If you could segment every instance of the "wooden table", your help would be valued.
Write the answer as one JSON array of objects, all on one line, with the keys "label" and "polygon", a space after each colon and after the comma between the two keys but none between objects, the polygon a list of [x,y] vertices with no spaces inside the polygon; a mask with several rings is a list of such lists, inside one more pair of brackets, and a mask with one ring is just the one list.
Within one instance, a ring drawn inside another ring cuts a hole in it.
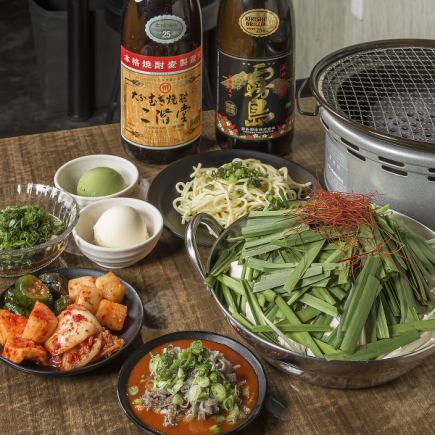
[{"label": "wooden table", "polygon": [[[246,434],[382,433],[425,434],[435,433],[435,358],[431,358],[422,365],[400,379],[387,385],[369,390],[347,391],[325,389],[311,385],[267,367],[268,378],[271,388],[288,404],[287,420],[281,421],[264,412]],[[136,429],[123,414],[117,403],[115,392],[118,371],[123,359],[114,365],[83,376],[60,379],[49,379],[26,375],[0,363],[0,432],[17,434],[40,433],[45,435],[54,433],[77,434],[137,433]],[[187,257],[183,242],[165,231],[159,244],[152,254],[135,266],[121,271],[120,275],[134,286],[140,293],[146,313],[141,339],[147,340],[169,332],[190,329],[211,330],[237,338],[212,300]],[[119,142],[119,125],[106,125],[96,127],[19,137],[0,140],[0,183],[35,181],[52,184],[55,171],[62,163],[80,156],[97,153],[110,153],[126,157]],[[293,152],[287,157],[301,164],[321,179],[323,161],[323,132],[318,119],[298,117]],[[213,145],[213,127],[212,114],[205,115],[205,137],[203,149]],[[83,257],[65,254],[61,257],[70,266],[96,267]],[[161,168],[148,166],[136,162],[143,177],[153,178]],[[9,281],[0,279],[0,288],[5,288]]]}]

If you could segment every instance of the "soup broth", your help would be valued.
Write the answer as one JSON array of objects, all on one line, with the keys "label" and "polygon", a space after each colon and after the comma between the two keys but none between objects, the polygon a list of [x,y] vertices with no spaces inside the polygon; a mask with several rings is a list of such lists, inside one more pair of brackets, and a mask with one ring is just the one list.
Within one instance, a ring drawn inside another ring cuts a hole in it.
[{"label": "soup broth", "polygon": [[[190,421],[182,420],[175,426],[163,426],[164,416],[152,410],[148,410],[142,407],[139,408],[133,404],[134,400],[141,397],[149,386],[149,381],[147,385],[150,375],[149,365],[152,354],[161,354],[164,348],[169,346],[169,342],[157,347],[140,359],[131,372],[128,382],[128,388],[133,387],[138,387],[138,392],[134,395],[128,394],[130,406],[137,418],[155,430],[167,434],[182,435],[197,434],[210,434],[210,428],[216,424],[216,420],[213,416],[203,421],[195,420]],[[237,381],[246,381],[249,393],[246,397],[242,395],[242,405],[248,408],[252,411],[256,404],[258,399],[258,380],[255,372],[251,365],[239,354],[227,346],[217,343],[205,340],[201,340],[204,347],[208,349],[221,352],[236,368]],[[221,433],[225,433],[243,422],[245,420],[240,420],[235,423],[222,422],[221,427]],[[170,343],[171,345],[185,349],[189,347],[194,340],[176,340]]]}]

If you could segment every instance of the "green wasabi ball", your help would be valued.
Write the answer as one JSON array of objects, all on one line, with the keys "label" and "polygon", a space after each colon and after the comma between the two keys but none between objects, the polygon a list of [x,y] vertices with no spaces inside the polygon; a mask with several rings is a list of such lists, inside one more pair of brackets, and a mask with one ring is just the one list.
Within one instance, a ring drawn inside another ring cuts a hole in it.
[{"label": "green wasabi ball", "polygon": [[84,173],[79,180],[77,187],[77,195],[88,197],[95,197],[111,195],[119,192],[127,186],[122,176],[118,172],[111,168],[105,167],[96,167]]}]

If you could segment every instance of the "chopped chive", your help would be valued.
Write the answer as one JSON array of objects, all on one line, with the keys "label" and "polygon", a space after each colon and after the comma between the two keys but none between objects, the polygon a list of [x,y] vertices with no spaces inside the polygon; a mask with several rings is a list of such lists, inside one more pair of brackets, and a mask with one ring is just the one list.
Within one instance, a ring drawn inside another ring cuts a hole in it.
[{"label": "chopped chive", "polygon": [[325,240],[322,240],[312,243],[309,249],[296,268],[292,270],[283,288],[290,294],[293,289],[294,289],[301,278],[310,265],[315,259],[324,245]]},{"label": "chopped chive", "polygon": [[435,319],[430,319],[424,320],[415,321],[404,324],[398,324],[390,326],[393,335],[399,335],[415,329],[415,330],[423,332],[424,331],[435,331]]},{"label": "chopped chive", "polygon": [[414,341],[419,338],[419,332],[415,330],[411,330],[396,337],[382,340],[362,346],[353,353],[345,353],[345,352],[330,354],[325,354],[325,358],[328,360],[360,361],[370,360],[384,355],[389,353]]},{"label": "chopped chive", "polygon": [[[291,322],[296,324],[301,323],[297,316],[280,296],[277,296],[276,303],[284,316]],[[296,337],[300,338],[305,344],[316,356],[321,357],[324,355],[322,353],[315,342],[308,332],[303,332],[301,333],[297,333]]]},{"label": "chopped chive", "polygon": [[[284,323],[282,322],[276,325],[281,331],[286,332],[329,332],[332,328],[328,326],[321,325],[307,324],[296,324]],[[265,325],[258,325],[253,327],[253,332],[274,332],[269,326]]]}]

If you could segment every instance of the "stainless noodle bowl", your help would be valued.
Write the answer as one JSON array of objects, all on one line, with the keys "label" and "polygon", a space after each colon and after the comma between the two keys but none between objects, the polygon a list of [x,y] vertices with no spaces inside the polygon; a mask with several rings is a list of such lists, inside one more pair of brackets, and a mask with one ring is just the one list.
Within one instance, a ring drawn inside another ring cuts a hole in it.
[{"label": "stainless noodle bowl", "polygon": [[[424,347],[414,352],[401,356],[391,358],[365,361],[331,361],[291,351],[267,341],[256,335],[232,317],[230,313],[216,294],[214,288],[209,285],[208,289],[220,309],[231,326],[272,365],[287,373],[294,375],[305,381],[322,386],[336,388],[366,388],[382,384],[397,378],[415,367],[428,357],[435,354],[435,342],[431,342]],[[224,251],[230,249],[231,243],[226,240],[230,237],[239,236],[247,221],[247,217],[242,217],[225,230],[214,218],[207,214],[202,213],[196,216],[189,224],[186,229],[186,248],[193,263],[200,275],[205,278],[218,257]],[[198,227],[202,224],[206,224],[219,236],[211,249],[206,268],[201,262],[196,239]],[[413,219],[400,213],[394,212],[396,218],[402,220],[414,231],[425,239],[431,239],[435,237],[435,233],[431,230]]]},{"label": "stainless noodle bowl", "polygon": [[313,112],[299,111],[303,114],[315,116],[320,112],[320,117],[326,133],[325,146],[325,182],[327,190],[364,193],[378,193],[377,202],[383,204],[389,203],[395,209],[417,219],[431,228],[435,228],[435,215],[433,208],[435,201],[435,40],[388,40],[361,44],[340,50],[322,59],[313,69],[310,79],[311,89],[319,104]]}]

